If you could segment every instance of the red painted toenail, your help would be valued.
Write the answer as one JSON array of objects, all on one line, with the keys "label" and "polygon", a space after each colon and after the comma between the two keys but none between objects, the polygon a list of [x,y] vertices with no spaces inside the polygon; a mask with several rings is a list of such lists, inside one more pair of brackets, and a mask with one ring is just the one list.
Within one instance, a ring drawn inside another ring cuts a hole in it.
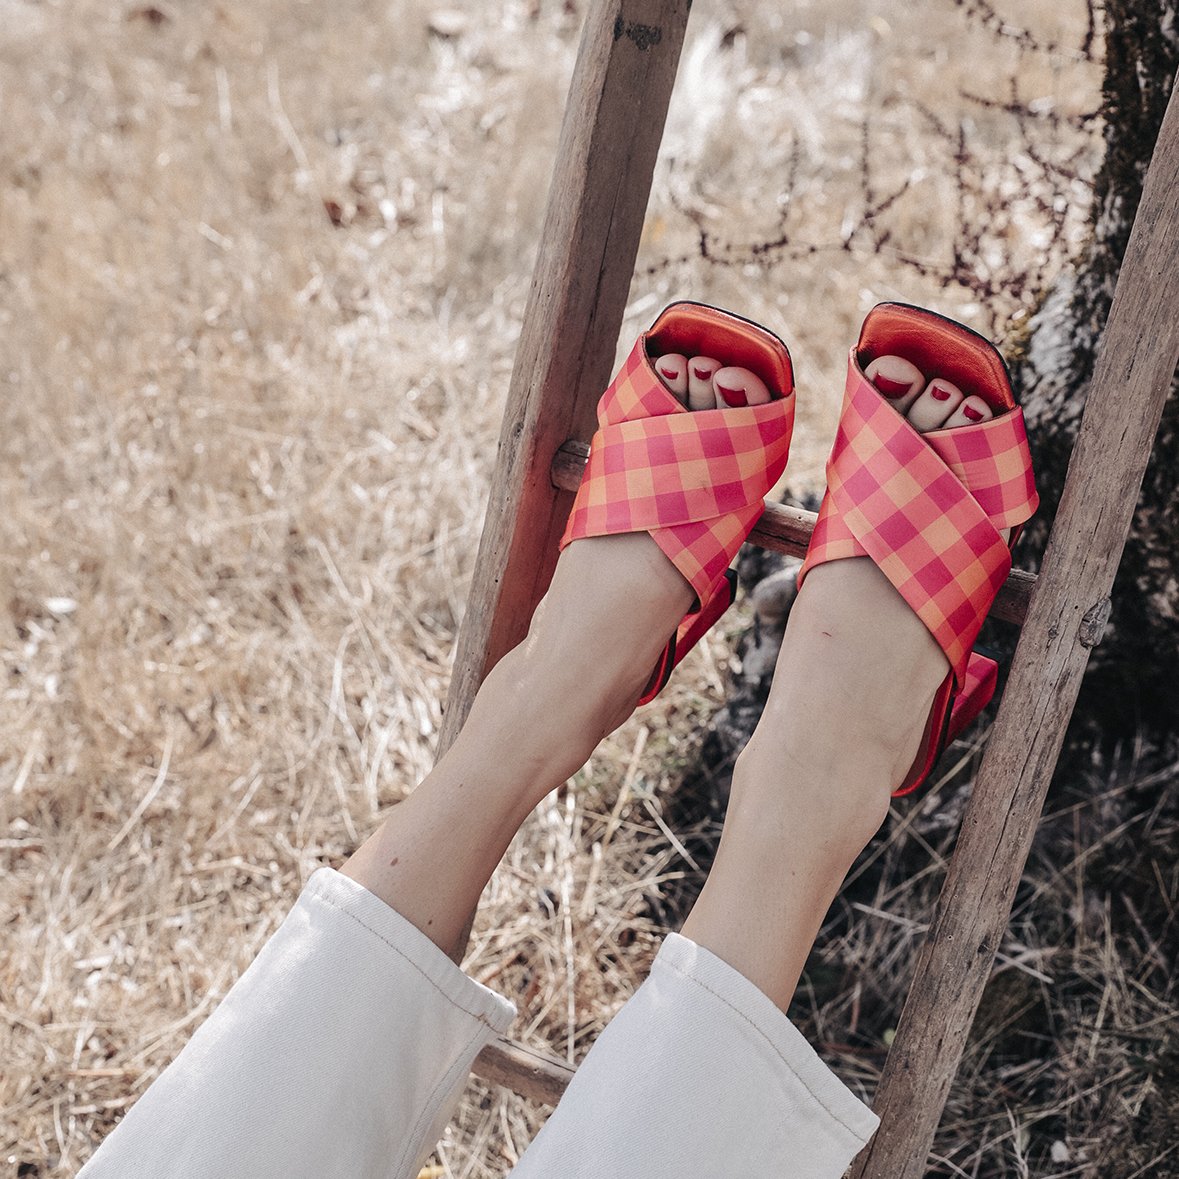
[{"label": "red painted toenail", "polygon": [[673,369],[659,369],[661,375],[669,379],[674,380],[677,378],[677,372]]},{"label": "red painted toenail", "polygon": [[697,368],[692,371],[698,380],[706,380],[710,379],[712,375],[712,371],[706,368],[702,369]]},{"label": "red painted toenail", "polygon": [[981,421],[985,415],[981,411],[972,406],[967,405],[962,407],[962,411],[965,417],[974,422]]},{"label": "red painted toenail", "polygon": [[745,406],[747,403],[746,395],[744,391],[740,389],[730,389],[717,384],[716,388],[728,406]]},{"label": "red painted toenail", "polygon": [[950,391],[942,387],[931,387],[929,391],[932,397],[939,402],[943,402],[950,399],[951,394]]},{"label": "red painted toenail", "polygon": [[878,374],[874,379],[874,383],[881,393],[887,398],[894,399],[907,394],[911,391],[912,383],[894,380]]}]

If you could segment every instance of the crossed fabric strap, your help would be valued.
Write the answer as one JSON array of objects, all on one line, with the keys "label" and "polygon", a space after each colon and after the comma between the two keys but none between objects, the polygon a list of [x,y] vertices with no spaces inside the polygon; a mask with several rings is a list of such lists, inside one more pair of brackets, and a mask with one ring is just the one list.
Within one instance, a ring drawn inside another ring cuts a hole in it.
[{"label": "crossed fabric strap", "polygon": [[958,693],[965,687],[971,650],[994,598],[1011,569],[1010,547],[998,531],[1023,524],[1038,506],[1022,410],[1016,407],[984,422],[920,435],[882,396],[861,371],[853,349],[839,429],[827,467],[828,487],[798,584],[811,568],[828,561],[866,555],[872,559],[920,618],[949,659]]},{"label": "crossed fabric strap", "polygon": [[725,571],[764,509],[764,498],[785,469],[793,425],[795,402],[793,392],[762,406],[690,411],[680,404],[659,379],[646,352],[646,336],[642,336],[597,405],[599,428],[592,440],[588,463],[560,544],[562,549],[574,539],[646,530],[694,588],[698,600],[679,628],[678,641],[681,655],[705,627],[692,624],[718,614],[716,599],[724,594],[726,607],[733,593]]}]

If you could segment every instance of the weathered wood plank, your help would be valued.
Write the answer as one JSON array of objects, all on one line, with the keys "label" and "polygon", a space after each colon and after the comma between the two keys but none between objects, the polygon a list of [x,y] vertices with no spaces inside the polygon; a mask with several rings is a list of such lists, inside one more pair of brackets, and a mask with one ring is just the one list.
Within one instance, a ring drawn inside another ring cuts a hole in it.
[{"label": "weathered wood plank", "polygon": [[651,182],[690,7],[689,0],[597,0],[589,6],[567,105],[536,266],[511,380],[483,534],[462,628],[437,755],[447,750],[465,720],[480,682],[498,659],[523,638],[534,608],[551,580],[560,533],[572,501],[568,493],[554,488],[548,475],[552,455],[565,439],[592,435],[596,402],[609,377],[640,237]]},{"label": "weathered wood plank", "polygon": [[[749,536],[750,543],[769,550],[800,558],[804,558],[816,518],[816,513],[766,500],[764,513]],[[992,606],[991,617],[1018,624],[1024,621],[1031,592],[1036,580],[1035,574],[1013,569]],[[555,486],[570,491],[576,491],[588,457],[589,445],[573,439],[565,443],[558,449],[552,463],[551,477]]]},{"label": "weathered wood plank", "polygon": [[555,1107],[574,1074],[574,1068],[552,1056],[521,1044],[502,1038],[496,1038],[482,1050],[472,1066],[472,1072],[484,1079],[511,1089],[518,1094]]},{"label": "weathered wood plank", "polygon": [[852,1170],[855,1179],[919,1179],[977,1007],[1009,918],[1011,906],[1092,646],[1100,639],[1113,582],[1158,424],[1179,356],[1179,86],[1170,99],[1112,305],[1065,488],[998,715],[981,767],[959,841],[874,1104],[883,1124]]}]

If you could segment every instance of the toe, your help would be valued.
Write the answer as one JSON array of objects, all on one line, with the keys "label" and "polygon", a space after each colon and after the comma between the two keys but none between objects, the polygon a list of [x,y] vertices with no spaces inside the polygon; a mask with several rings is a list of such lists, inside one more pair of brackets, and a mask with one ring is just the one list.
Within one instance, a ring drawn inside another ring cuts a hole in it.
[{"label": "toe", "polygon": [[717,370],[712,378],[716,396],[715,404],[717,408],[767,404],[771,398],[770,392],[764,381],[753,372],[743,367],[726,367]]},{"label": "toe", "polygon": [[988,404],[980,396],[972,395],[966,397],[945,422],[943,428],[954,428],[978,423],[993,418],[994,414]]},{"label": "toe", "polygon": [[964,393],[955,385],[941,377],[931,380],[919,397],[913,402],[906,415],[911,425],[919,432],[923,433],[943,427],[964,400]]},{"label": "toe", "polygon": [[692,357],[688,364],[688,407],[693,410],[711,409],[716,407],[717,403],[713,385],[713,376],[722,366],[718,360],[704,356]]},{"label": "toe", "polygon": [[925,387],[925,375],[912,363],[898,356],[886,355],[875,359],[866,368],[865,375],[900,413],[905,413]]},{"label": "toe", "polygon": [[680,354],[670,353],[659,357],[655,362],[656,371],[667,388],[683,404],[687,405],[688,391],[688,381],[687,358]]}]

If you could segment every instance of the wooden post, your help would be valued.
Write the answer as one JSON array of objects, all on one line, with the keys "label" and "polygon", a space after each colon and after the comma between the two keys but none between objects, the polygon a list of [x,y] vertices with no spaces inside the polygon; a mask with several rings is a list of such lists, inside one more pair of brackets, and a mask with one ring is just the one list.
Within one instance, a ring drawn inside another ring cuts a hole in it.
[{"label": "wooden post", "polygon": [[920,1179],[996,951],[1006,930],[1012,904],[1091,649],[1100,641],[1110,609],[1109,596],[1154,438],[1179,358],[1179,87],[1171,93],[1095,367],[1088,400],[1060,504],[1001,705],[963,823],[962,832],[886,1065],[874,1107],[883,1124],[852,1170],[853,1179]]},{"label": "wooden post", "polygon": [[608,382],[638,246],[653,173],[684,36],[690,0],[596,0],[589,7],[567,105],[536,266],[511,381],[485,523],[462,627],[437,756],[441,756],[453,741],[466,718],[479,685],[494,663],[524,637],[535,606],[549,585],[557,555],[557,545],[573,496],[552,486],[549,469],[556,450],[569,438],[589,438],[595,427],[595,403]]}]

